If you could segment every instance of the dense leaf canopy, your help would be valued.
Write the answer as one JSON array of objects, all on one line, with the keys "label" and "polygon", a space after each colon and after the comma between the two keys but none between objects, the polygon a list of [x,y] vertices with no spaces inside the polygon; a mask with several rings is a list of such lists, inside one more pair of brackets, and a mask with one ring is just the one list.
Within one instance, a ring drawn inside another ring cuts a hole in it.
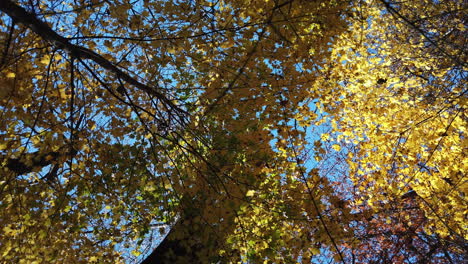
[{"label": "dense leaf canopy", "polygon": [[110,263],[141,261],[148,263],[305,263],[461,263],[467,253],[467,156],[466,123],[467,92],[466,0],[418,0],[410,1],[362,0],[219,0],[215,1],[109,0],[4,0],[0,2],[0,209],[0,259],[7,263]]}]

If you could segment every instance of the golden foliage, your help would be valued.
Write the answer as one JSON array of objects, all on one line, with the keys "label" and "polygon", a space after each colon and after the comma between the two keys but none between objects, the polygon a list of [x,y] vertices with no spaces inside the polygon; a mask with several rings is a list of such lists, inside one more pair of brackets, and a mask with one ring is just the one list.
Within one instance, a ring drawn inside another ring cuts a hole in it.
[{"label": "golden foliage", "polygon": [[[174,262],[196,262],[309,263],[328,256],[345,263],[357,251],[367,255],[361,232],[370,228],[394,231],[392,224],[415,233],[439,238],[454,244],[467,240],[466,212],[466,67],[464,1],[436,1],[422,0],[394,3],[383,1],[288,1],[260,0],[238,1],[39,1],[31,7],[30,2],[5,0],[0,3],[0,216],[0,227],[4,235],[0,244],[0,259],[10,263],[114,263],[146,256],[147,238],[169,234],[152,255]],[[414,216],[399,209],[408,203],[419,209]],[[447,255],[460,254],[455,245]],[[401,210],[397,218],[390,210]]]}]

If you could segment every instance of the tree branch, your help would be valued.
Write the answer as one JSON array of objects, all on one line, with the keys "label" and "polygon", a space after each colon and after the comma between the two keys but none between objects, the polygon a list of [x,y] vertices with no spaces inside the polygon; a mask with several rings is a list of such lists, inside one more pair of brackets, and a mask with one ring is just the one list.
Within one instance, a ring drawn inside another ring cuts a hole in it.
[{"label": "tree branch", "polygon": [[177,106],[163,94],[161,92],[157,91],[158,87],[151,87],[140,82],[119,68],[111,62],[95,52],[87,48],[72,44],[68,39],[59,35],[46,23],[38,19],[36,15],[27,11],[22,7],[14,3],[10,0],[0,0],[0,10],[12,18],[16,22],[29,28],[43,39],[53,44],[56,48],[65,50],[66,51],[76,58],[83,59],[88,59],[93,61],[102,67],[116,75],[116,77],[158,98],[165,106],[169,113],[171,110],[179,114],[186,114],[186,112]]}]

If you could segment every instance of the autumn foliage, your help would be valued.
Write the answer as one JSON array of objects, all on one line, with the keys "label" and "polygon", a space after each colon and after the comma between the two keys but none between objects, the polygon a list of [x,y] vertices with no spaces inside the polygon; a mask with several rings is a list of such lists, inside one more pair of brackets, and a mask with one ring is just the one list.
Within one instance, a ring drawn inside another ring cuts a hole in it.
[{"label": "autumn foliage", "polygon": [[462,263],[467,253],[467,156],[466,123],[467,92],[466,0],[420,0],[408,1],[372,0],[245,0],[192,1],[108,0],[45,1],[3,0],[0,4],[0,254],[1,263],[357,263]]}]

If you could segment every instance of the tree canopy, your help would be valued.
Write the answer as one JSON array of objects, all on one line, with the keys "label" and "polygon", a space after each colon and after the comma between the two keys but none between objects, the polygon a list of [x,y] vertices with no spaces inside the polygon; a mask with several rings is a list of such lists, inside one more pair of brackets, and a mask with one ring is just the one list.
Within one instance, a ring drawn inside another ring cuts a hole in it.
[{"label": "tree canopy", "polygon": [[467,79],[466,0],[425,0],[403,1],[377,0],[193,0],[189,1],[127,0],[4,0],[0,2],[0,237],[0,259],[7,263],[266,263],[459,263],[467,256],[467,146],[466,134]]}]

